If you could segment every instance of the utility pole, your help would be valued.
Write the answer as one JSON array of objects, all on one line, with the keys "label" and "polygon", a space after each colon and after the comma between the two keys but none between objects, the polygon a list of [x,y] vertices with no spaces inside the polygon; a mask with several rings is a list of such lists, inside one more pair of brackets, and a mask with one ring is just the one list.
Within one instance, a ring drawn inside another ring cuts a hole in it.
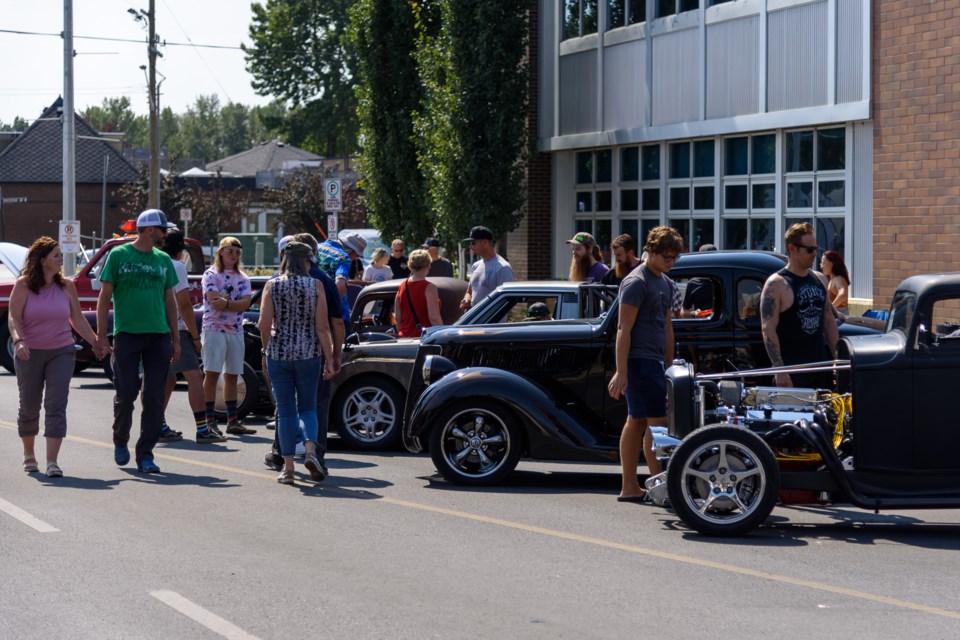
[{"label": "utility pole", "polygon": [[[64,28],[63,32],[64,48],[64,90],[62,115],[62,221],[76,223],[75,148],[76,144],[74,106],[73,41],[73,13],[72,0],[64,0]],[[64,251],[63,273],[69,277],[74,275],[76,268],[76,253]]]},{"label": "utility pole", "polygon": [[149,110],[150,144],[149,179],[148,208],[159,208],[160,202],[159,146],[159,93],[156,81],[156,59],[163,56],[158,50],[159,39],[156,34],[155,13],[155,0],[149,0],[148,11],[127,9],[136,22],[145,22],[148,35],[148,58],[147,73]]},{"label": "utility pole", "polygon": [[149,0],[148,20],[149,26],[149,41],[148,45],[149,63],[150,134],[150,163],[148,208],[159,208],[160,202],[159,153],[159,102],[156,81],[156,59],[158,55],[155,18],[155,0]]}]

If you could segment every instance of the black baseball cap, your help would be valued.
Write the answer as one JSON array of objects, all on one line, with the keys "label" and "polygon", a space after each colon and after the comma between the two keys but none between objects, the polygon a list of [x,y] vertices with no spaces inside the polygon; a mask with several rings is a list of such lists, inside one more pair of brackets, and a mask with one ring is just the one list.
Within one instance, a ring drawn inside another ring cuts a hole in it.
[{"label": "black baseball cap", "polygon": [[470,232],[469,237],[463,239],[462,242],[476,241],[479,240],[488,240],[492,242],[494,238],[493,232],[488,228],[484,226],[474,226]]},{"label": "black baseball cap", "polygon": [[424,242],[422,246],[425,247],[440,247],[440,243],[437,239],[433,237],[428,237]]}]

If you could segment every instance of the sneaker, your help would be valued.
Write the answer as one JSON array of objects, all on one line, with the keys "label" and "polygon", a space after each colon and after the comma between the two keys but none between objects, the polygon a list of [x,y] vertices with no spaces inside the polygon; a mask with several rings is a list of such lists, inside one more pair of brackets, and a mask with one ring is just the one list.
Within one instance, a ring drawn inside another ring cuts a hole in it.
[{"label": "sneaker", "polygon": [[267,467],[275,471],[279,471],[282,470],[284,464],[283,457],[271,450],[271,451],[264,455],[264,462]]},{"label": "sneaker", "polygon": [[123,466],[129,463],[130,459],[130,454],[128,448],[125,446],[115,446],[115,450],[114,455],[115,463],[119,466]]},{"label": "sneaker", "polygon": [[286,485],[291,485],[295,484],[295,480],[294,475],[292,471],[281,470],[279,475],[277,479],[278,483]]},{"label": "sneaker", "polygon": [[227,438],[212,429],[208,426],[197,431],[196,436],[196,442],[199,444],[226,442]]},{"label": "sneaker", "polygon": [[271,420],[266,423],[265,428],[268,430],[275,430],[277,427],[277,421],[275,420]]},{"label": "sneaker", "polygon": [[137,463],[138,471],[151,474],[156,473],[160,473],[160,469],[155,463],[152,459],[146,458]]},{"label": "sneaker", "polygon": [[322,482],[328,475],[328,471],[322,460],[315,453],[311,453],[305,455],[305,462],[304,464],[310,473],[311,479],[316,482]]},{"label": "sneaker", "polygon": [[256,429],[249,428],[244,425],[239,420],[235,420],[228,423],[226,430],[227,434],[240,435],[247,435],[256,433]]},{"label": "sneaker", "polygon": [[183,439],[182,432],[173,430],[165,422],[162,427],[159,440],[162,442],[175,442]]},{"label": "sneaker", "polygon": [[224,434],[220,430],[216,420],[210,420],[212,421],[207,421],[206,426],[209,430],[219,436],[224,437]]}]

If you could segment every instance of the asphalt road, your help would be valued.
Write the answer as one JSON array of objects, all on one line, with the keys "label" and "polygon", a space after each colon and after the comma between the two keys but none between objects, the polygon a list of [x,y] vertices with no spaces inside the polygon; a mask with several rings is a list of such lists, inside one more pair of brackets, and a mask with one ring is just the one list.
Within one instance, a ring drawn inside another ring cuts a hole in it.
[{"label": "asphalt road", "polygon": [[[426,456],[357,454],[334,449],[328,456],[332,477],[317,486],[299,469],[296,487],[281,486],[261,462],[272,434],[266,430],[219,445],[197,445],[190,441],[158,446],[156,459],[164,473],[150,477],[113,465],[110,433],[112,389],[100,374],[82,374],[74,379],[69,410],[70,432],[59,459],[67,477],[53,480],[23,473],[16,424],[17,389],[13,375],[0,375],[0,547],[0,638],[143,638],[693,638],[960,638],[960,511],[918,511],[876,515],[851,508],[777,508],[769,524],[742,540],[710,540],[686,530],[668,509],[615,502],[619,476],[614,466],[557,465],[525,462],[503,487],[468,491],[443,482]],[[191,424],[184,389],[177,389],[167,419],[182,428]]]}]

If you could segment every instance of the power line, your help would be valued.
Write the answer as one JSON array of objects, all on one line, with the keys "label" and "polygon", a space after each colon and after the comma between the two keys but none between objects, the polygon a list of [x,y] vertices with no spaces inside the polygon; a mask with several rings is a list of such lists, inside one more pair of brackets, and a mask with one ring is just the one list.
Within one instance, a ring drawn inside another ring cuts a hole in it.
[{"label": "power line", "polygon": [[[201,44],[190,42],[184,43],[178,42],[162,41],[160,44],[164,46],[175,46],[242,51],[256,51],[256,49],[251,47],[244,48],[240,46]],[[133,39],[106,37],[73,35],[74,40],[89,40],[141,44],[145,43],[143,39]],[[0,33],[5,33],[15,35],[40,36],[61,38],[63,33],[24,31],[20,30],[0,29]]]}]

